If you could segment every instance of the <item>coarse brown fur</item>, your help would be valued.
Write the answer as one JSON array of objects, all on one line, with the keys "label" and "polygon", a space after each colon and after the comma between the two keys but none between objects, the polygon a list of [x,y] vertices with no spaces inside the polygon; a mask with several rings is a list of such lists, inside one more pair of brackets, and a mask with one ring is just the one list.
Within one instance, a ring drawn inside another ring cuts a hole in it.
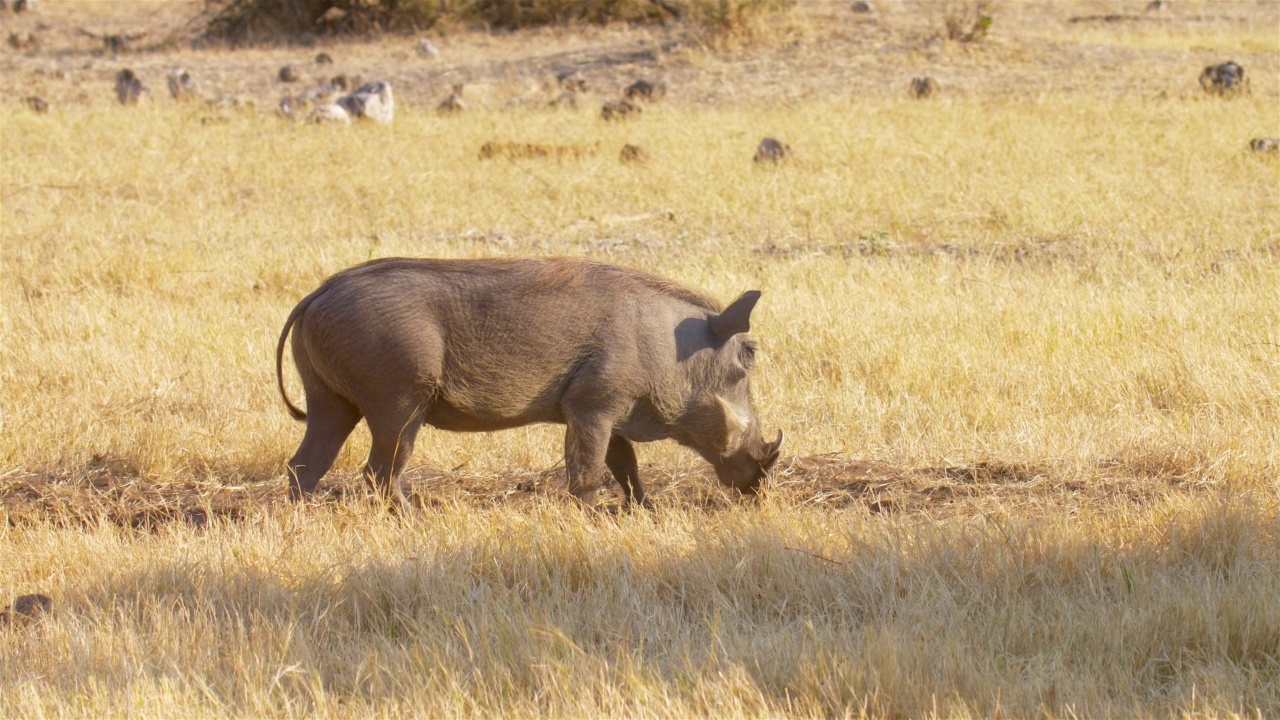
[{"label": "coarse brown fur", "polygon": [[[365,419],[374,440],[365,474],[378,489],[387,493],[406,463],[421,424],[454,431],[490,431],[549,421],[567,425],[565,457],[570,492],[586,501],[607,467],[622,487],[628,502],[645,503],[632,443],[672,438],[711,461],[722,483],[752,494],[778,454],[781,441],[764,442],[751,404],[748,377],[757,345],[746,333],[758,292],[748,292],[728,307],[668,280],[626,268],[580,259],[447,260],[390,258],[362,264],[332,276],[292,310],[280,335],[276,353],[278,385],[291,415],[308,423],[304,440],[289,465],[293,497],[311,492],[360,418]],[[308,413],[290,403],[283,385],[283,348],[292,330],[294,359],[307,397]]]}]

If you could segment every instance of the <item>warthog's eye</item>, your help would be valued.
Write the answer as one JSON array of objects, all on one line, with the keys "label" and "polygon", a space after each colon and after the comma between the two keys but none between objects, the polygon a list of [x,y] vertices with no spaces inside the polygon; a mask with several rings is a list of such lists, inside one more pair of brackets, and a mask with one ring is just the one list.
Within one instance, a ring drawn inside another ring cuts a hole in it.
[{"label": "warthog's eye", "polygon": [[739,351],[739,360],[744,368],[749,370],[753,367],[755,360],[757,348],[756,344],[753,340],[748,338],[742,342]]}]

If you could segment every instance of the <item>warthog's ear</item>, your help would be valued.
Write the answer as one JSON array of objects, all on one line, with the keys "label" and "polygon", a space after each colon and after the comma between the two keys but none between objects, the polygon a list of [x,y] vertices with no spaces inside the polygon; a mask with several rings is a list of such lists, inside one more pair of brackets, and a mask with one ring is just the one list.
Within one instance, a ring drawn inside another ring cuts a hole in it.
[{"label": "warthog's ear", "polygon": [[749,322],[751,311],[761,295],[760,291],[752,290],[744,293],[721,313],[709,320],[710,329],[717,343],[722,345],[736,334],[749,332],[750,327]]},{"label": "warthog's ear", "polygon": [[717,394],[716,399],[723,413],[726,430],[724,442],[724,449],[726,453],[731,452],[739,446],[743,437],[750,425],[750,418],[739,410],[735,405]]}]

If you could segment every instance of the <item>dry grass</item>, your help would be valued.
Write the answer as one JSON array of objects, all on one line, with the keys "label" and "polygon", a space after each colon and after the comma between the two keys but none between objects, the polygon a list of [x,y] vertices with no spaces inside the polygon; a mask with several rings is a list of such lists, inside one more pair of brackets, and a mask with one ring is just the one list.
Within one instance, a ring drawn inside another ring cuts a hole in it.
[{"label": "dry grass", "polygon": [[[871,21],[811,7],[761,46],[663,52],[621,67],[602,60],[668,41],[667,30],[618,29],[442,40],[446,65],[410,67],[408,39],[334,48],[355,71],[392,75],[401,109],[392,127],[327,128],[287,123],[264,109],[213,109],[158,99],[139,109],[111,105],[109,78],[124,63],[152,72],[178,62],[234,93],[272,92],[269,78],[291,50],[148,53],[111,61],[82,45],[0,57],[0,87],[13,98],[26,81],[56,102],[47,116],[0,103],[0,504],[0,598],[44,591],[57,605],[42,624],[0,632],[0,715],[470,715],[1271,716],[1280,708],[1280,163],[1245,151],[1249,137],[1280,135],[1280,44],[1257,29],[1277,20],[1268,4],[1178,4],[1157,29],[1066,21],[1106,4],[1004,3],[983,43],[931,45],[928,19],[886,2]],[[762,504],[740,506],[718,493],[700,460],[665,443],[639,448],[660,507],[656,513],[591,518],[563,502],[555,427],[473,436],[426,432],[407,478],[424,515],[401,522],[364,503],[355,474],[368,444],[359,430],[327,483],[334,498],[298,509],[284,504],[283,464],[302,435],[275,395],[271,352],[287,310],[330,272],[375,256],[585,254],[656,271],[728,298],[751,286],[765,290],[754,331],[764,348],[754,387],[765,428],[787,431],[786,458]],[[603,124],[594,111],[546,111],[542,74],[557,64],[584,67],[601,100],[638,74],[666,77],[672,92],[634,123]],[[1253,94],[1229,100],[1203,96],[1194,81],[1204,63],[1235,58],[1251,72]],[[472,112],[443,118],[426,110],[452,77],[476,81]],[[55,36],[100,8],[47,2],[44,19]],[[786,140],[795,156],[768,170],[749,161],[761,136]],[[940,77],[940,100],[909,101],[905,81],[922,70]],[[483,145],[570,148],[582,151],[479,159]],[[625,142],[648,149],[646,165],[618,163]]]}]

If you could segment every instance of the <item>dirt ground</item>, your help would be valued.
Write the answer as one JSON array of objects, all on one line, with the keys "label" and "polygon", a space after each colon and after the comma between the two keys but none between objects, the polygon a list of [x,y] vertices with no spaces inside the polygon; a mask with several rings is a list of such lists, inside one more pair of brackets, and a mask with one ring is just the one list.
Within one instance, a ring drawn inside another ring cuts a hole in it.
[{"label": "dirt ground", "polygon": [[[869,513],[926,515],[939,518],[977,512],[1006,513],[1016,507],[1020,514],[1034,516],[1141,505],[1175,496],[1209,496],[1221,491],[1164,469],[1119,461],[1080,473],[1057,469],[991,462],[943,467],[904,468],[834,456],[783,458],[764,492],[769,501],[834,510],[864,508]],[[173,522],[203,525],[212,517],[235,521],[263,507],[286,502],[283,474],[229,478],[225,472],[170,482],[156,482],[109,458],[98,458],[92,464],[56,473],[15,472],[0,480],[0,506],[9,525],[52,520],[72,525],[108,523],[141,529],[154,529]],[[413,504],[426,508],[463,504],[479,509],[546,502],[569,502],[561,468],[491,474],[418,467],[407,471],[400,482]],[[677,508],[714,511],[745,501],[719,487],[711,470],[675,470],[647,465],[640,470],[657,512]],[[333,473],[323,482],[316,503],[371,497],[362,479],[354,473]],[[615,486],[598,499],[601,507],[617,509],[622,496]]]},{"label": "dirt ground", "polygon": [[[979,43],[957,43],[941,38],[941,3],[881,0],[870,14],[852,13],[848,3],[807,0],[788,16],[763,24],[750,39],[715,39],[679,26],[627,26],[555,28],[510,34],[475,31],[425,34],[441,49],[439,58],[424,58],[415,51],[417,37],[391,35],[356,41],[319,35],[291,45],[237,49],[210,46],[197,40],[205,16],[203,3],[175,2],[45,0],[36,13],[0,13],[0,35],[11,39],[0,50],[0,91],[8,103],[36,94],[56,107],[114,102],[114,74],[131,67],[149,87],[154,102],[168,102],[164,76],[173,67],[187,68],[204,97],[234,99],[265,112],[273,111],[279,98],[338,76],[390,82],[401,107],[433,107],[458,83],[466,84],[468,102],[480,109],[544,105],[558,93],[552,78],[562,72],[580,72],[588,84],[587,108],[613,97],[636,78],[657,78],[668,84],[667,102],[682,105],[799,103],[824,98],[905,96],[914,74],[936,77],[945,97],[1033,97],[1045,93],[1162,98],[1201,93],[1196,79],[1204,65],[1233,59],[1249,70],[1254,92],[1280,96],[1280,70],[1272,53],[1224,55],[1214,47],[1194,43],[1189,54],[1182,37],[1272,36],[1280,21],[1280,6],[1265,0],[1214,3],[1176,2],[1160,12],[1144,11],[1145,1],[1005,2],[988,38]],[[302,82],[280,83],[277,71],[286,64],[302,70]],[[320,51],[332,56],[333,64],[316,65]],[[106,37],[126,38],[112,50]],[[18,47],[32,35],[39,47]]]}]

